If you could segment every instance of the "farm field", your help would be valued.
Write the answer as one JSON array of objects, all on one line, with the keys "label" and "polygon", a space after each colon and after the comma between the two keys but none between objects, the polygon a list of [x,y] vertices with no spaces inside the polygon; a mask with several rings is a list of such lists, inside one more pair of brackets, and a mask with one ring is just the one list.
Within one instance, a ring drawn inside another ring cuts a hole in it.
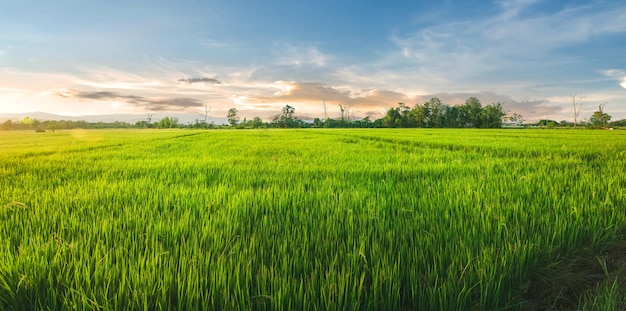
[{"label": "farm field", "polygon": [[49,132],[0,132],[0,310],[63,309],[108,310],[225,310],[270,309],[293,310],[452,310],[607,309],[626,307],[624,264],[610,254],[626,250],[626,208],[626,131],[419,129],[306,129],[298,130],[80,130]]}]

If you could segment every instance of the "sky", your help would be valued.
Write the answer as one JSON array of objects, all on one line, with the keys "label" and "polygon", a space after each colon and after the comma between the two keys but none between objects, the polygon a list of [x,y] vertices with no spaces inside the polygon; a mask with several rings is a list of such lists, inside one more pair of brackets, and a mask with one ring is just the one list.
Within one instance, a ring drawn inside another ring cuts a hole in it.
[{"label": "sky", "polygon": [[543,119],[573,120],[572,96],[583,102],[582,118],[589,118],[600,104],[606,104],[603,110],[617,120],[626,118],[626,0],[562,1],[522,0],[474,1],[274,0],[261,1],[243,0],[216,1],[212,0],[124,0],[95,1],[73,0],[40,1],[26,0],[0,0],[0,113],[45,112],[69,116],[112,114],[182,113],[225,117],[229,108],[237,108],[242,119],[258,116],[268,120],[286,105],[294,106],[296,116],[306,119],[340,116],[339,104],[347,108],[352,118],[381,118],[387,110],[401,102],[411,107],[437,96],[447,105],[463,104],[472,95],[485,105],[501,101],[508,114],[519,113],[528,121]]}]

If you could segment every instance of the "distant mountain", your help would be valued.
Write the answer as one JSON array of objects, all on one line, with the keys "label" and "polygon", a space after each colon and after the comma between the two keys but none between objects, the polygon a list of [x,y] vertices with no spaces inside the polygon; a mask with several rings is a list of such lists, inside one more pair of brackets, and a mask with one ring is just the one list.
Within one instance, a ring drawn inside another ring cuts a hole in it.
[{"label": "distant mountain", "polygon": [[[54,114],[43,112],[28,112],[26,113],[0,113],[0,122],[4,122],[7,120],[18,121],[28,117],[42,121],[51,120],[88,121],[86,122],[115,122],[113,121],[125,122],[133,124],[143,120],[147,122],[148,114],[118,114],[96,115],[68,116]],[[155,113],[152,116],[152,122],[156,122],[165,117],[174,117],[178,119],[181,124],[193,123],[197,120],[204,120],[204,116],[197,114],[189,114]],[[226,124],[228,119],[224,118],[217,118],[208,116],[207,120],[208,124],[212,122],[217,125]]]},{"label": "distant mountain", "polygon": [[29,112],[25,113],[0,113],[0,121],[4,122],[4,121],[8,120],[17,121],[24,119],[26,117],[43,121],[48,120],[84,120],[82,119],[77,119],[74,117],[67,116],[63,116],[42,112]]}]

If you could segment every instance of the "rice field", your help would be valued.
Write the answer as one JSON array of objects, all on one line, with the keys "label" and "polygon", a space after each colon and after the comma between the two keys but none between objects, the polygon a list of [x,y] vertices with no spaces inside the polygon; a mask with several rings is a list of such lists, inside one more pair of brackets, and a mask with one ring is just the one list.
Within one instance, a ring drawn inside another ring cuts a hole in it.
[{"label": "rice field", "polygon": [[[623,280],[603,258],[609,248],[626,239],[626,131],[415,129],[344,130],[316,129],[290,130],[78,130],[53,132],[0,132],[0,309],[7,310],[504,310],[549,309],[570,308],[600,308],[604,306],[626,307]],[[565,301],[543,295],[548,279],[571,272],[565,266],[583,255],[593,258],[581,271],[604,270],[607,278]]]}]

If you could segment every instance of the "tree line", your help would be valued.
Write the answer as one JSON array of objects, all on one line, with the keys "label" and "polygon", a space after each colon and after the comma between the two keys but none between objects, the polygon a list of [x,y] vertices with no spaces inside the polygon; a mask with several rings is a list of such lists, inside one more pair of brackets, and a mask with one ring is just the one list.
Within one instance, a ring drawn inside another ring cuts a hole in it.
[{"label": "tree line", "polygon": [[58,130],[79,128],[86,129],[110,129],[133,128],[133,124],[118,121],[110,122],[90,122],[82,120],[75,121],[71,120],[47,120],[41,121],[30,117],[26,117],[19,121],[5,120],[0,126],[0,130],[26,130],[47,131],[45,130],[53,131]]},{"label": "tree line", "polygon": [[[295,109],[289,105],[284,106],[281,114],[273,116],[268,124],[259,123],[258,117],[251,121],[239,122],[236,108],[231,108],[226,116],[231,127],[271,127],[290,128],[297,127],[354,128],[358,127],[371,128],[415,128],[419,127],[432,128],[441,128],[445,127],[452,128],[500,128],[505,120],[506,115],[503,104],[499,102],[484,106],[477,97],[471,97],[462,105],[451,106],[444,104],[438,97],[433,97],[428,101],[417,104],[412,108],[403,103],[399,103],[396,107],[389,108],[382,118],[372,120],[368,117],[358,120],[351,120],[348,107],[340,105],[341,116],[337,118],[314,119],[311,124],[295,118]],[[522,122],[522,117],[515,113],[511,118]]]},{"label": "tree line", "polygon": [[[479,99],[470,96],[463,104],[453,106],[445,104],[436,96],[423,103],[417,103],[412,108],[403,103],[398,103],[396,107],[390,107],[382,118],[372,120],[369,116],[361,119],[351,119],[349,107],[340,105],[341,116],[337,118],[315,118],[312,122],[299,119],[295,116],[295,108],[289,105],[283,107],[280,114],[272,116],[269,122],[265,122],[258,116],[250,120],[245,118],[241,121],[236,108],[229,108],[227,115],[228,125],[218,125],[206,121],[206,117],[202,120],[197,119],[193,122],[183,124],[175,117],[167,116],[153,123],[151,114],[147,119],[132,123],[116,121],[112,122],[96,122],[61,120],[49,120],[41,121],[27,117],[18,122],[7,120],[0,125],[0,130],[32,130],[41,131],[79,128],[88,129],[133,128],[185,128],[208,129],[227,127],[232,128],[366,128],[501,128],[506,121],[509,125],[518,126],[530,126],[550,128],[557,127],[576,127],[580,122],[558,121],[545,119],[532,124],[524,124],[524,118],[519,114],[515,113],[508,117],[505,111],[503,103],[499,102],[483,106]],[[588,121],[584,120],[583,125],[594,128],[605,128],[609,126],[626,127],[626,119],[610,122],[611,116],[604,111],[605,104],[599,105],[598,110],[593,113]],[[578,118],[579,111],[575,109],[575,114]]]},{"label": "tree line", "polygon": [[388,109],[383,121],[384,127],[417,127],[440,128],[444,127],[449,128],[498,128],[502,126],[506,114],[503,107],[503,104],[499,102],[484,106],[476,97],[471,97],[466,100],[465,104],[452,106],[444,104],[439,98],[434,97],[422,104],[417,104],[412,108],[400,102],[397,107]]},{"label": "tree line", "polygon": [[[530,124],[525,124],[525,119],[520,113],[514,113],[508,116],[504,109],[504,103],[498,102],[483,106],[479,99],[475,97],[468,98],[464,104],[451,106],[443,103],[439,98],[434,97],[423,103],[417,103],[412,108],[403,103],[399,103],[396,107],[390,107],[382,118],[372,120],[368,117],[358,120],[351,120],[348,107],[340,105],[341,116],[337,118],[314,119],[312,123],[307,123],[294,117],[294,108],[287,104],[282,110],[282,114],[273,116],[270,123],[265,123],[258,117],[251,121],[239,122],[236,108],[231,108],[227,116],[231,127],[242,128],[276,127],[287,128],[300,127],[333,128],[500,128],[507,122],[508,126],[519,127],[530,126],[546,128],[561,127],[575,127],[580,124],[590,128],[605,128],[609,126],[626,126],[626,119],[610,122],[611,116],[604,111],[605,104],[599,105],[598,110],[594,112],[588,121],[586,119],[581,122],[543,120]],[[576,117],[581,111],[575,109]]]}]

